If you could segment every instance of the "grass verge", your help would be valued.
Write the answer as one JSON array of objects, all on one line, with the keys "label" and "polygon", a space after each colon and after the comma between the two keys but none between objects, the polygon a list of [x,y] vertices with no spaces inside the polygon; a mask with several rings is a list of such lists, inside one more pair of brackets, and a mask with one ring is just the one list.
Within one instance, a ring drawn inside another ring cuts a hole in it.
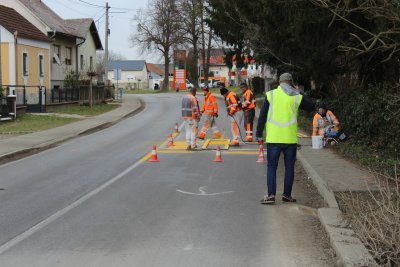
[{"label": "grass verge", "polygon": [[124,89],[124,94],[150,94],[165,93],[174,92],[176,91],[168,89],[162,90],[144,89]]},{"label": "grass verge", "polygon": [[61,108],[56,111],[58,113],[72,114],[86,116],[94,116],[102,114],[110,111],[120,106],[119,104],[99,104],[97,105],[93,105],[92,108],[86,105],[69,107]]},{"label": "grass verge", "polygon": [[24,134],[33,132],[40,131],[56,127],[76,121],[80,119],[72,118],[68,118],[52,116],[39,116],[28,114],[23,114],[25,115],[18,116],[15,120],[11,121],[3,122],[0,125],[0,134]]}]

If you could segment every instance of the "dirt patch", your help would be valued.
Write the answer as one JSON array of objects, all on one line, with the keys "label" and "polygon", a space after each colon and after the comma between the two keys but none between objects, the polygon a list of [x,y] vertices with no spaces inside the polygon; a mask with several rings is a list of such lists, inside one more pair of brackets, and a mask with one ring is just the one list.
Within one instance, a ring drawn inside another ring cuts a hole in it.
[{"label": "dirt patch", "polygon": [[302,204],[316,209],[323,207],[327,207],[327,204],[319,193],[317,189],[314,185],[311,178],[308,175],[304,169],[299,161],[296,162],[295,171],[295,184],[308,196]]}]

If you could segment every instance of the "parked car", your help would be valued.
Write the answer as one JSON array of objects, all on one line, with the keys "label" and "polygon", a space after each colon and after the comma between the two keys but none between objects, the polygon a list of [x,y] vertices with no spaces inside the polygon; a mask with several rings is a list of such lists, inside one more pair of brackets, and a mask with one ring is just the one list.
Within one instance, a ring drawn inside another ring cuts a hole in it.
[{"label": "parked car", "polygon": [[186,80],[186,89],[188,89],[194,87],[194,86],[187,78]]}]

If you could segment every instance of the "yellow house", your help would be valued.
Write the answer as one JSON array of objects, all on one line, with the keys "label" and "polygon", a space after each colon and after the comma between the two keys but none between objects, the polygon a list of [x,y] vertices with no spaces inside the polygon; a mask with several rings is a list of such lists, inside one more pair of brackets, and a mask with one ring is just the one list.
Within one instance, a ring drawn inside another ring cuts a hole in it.
[{"label": "yellow house", "polygon": [[35,86],[39,86],[50,87],[50,52],[52,40],[44,34],[27,20],[14,10],[14,9],[0,5],[0,85]]}]

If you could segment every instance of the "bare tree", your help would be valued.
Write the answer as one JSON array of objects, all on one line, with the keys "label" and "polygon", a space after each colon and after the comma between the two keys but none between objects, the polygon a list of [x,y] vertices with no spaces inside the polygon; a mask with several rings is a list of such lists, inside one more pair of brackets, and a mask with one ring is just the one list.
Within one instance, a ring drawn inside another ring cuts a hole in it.
[{"label": "bare tree", "polygon": [[[95,71],[97,74],[98,80],[102,80],[102,78],[103,74],[108,75],[106,74],[105,73],[105,62],[104,57],[105,59],[105,53],[103,52],[99,52],[97,53],[96,54],[96,64]],[[112,51],[109,51],[109,54],[108,61],[117,60],[124,60],[125,58],[123,55],[116,53]]]},{"label": "bare tree", "polygon": [[175,0],[151,0],[146,10],[138,12],[134,19],[137,24],[137,33],[131,35],[130,39],[133,45],[138,45],[144,50],[154,51],[155,50],[163,54],[165,68],[164,69],[164,73],[165,75],[162,88],[168,88],[169,82],[169,66],[171,53],[171,49],[175,46],[177,46],[183,42],[182,36],[180,15],[177,8]]},{"label": "bare tree", "polygon": [[187,62],[187,66],[190,71],[189,74],[195,82],[195,86],[197,87],[198,78],[198,74],[197,67],[199,56],[199,50],[201,31],[201,23],[200,19],[202,15],[203,11],[203,4],[204,0],[179,0],[179,9],[182,16],[182,20],[183,26],[182,31],[182,35],[184,39],[184,42],[188,44],[191,50],[188,57]]},{"label": "bare tree", "polygon": [[[363,4],[350,5],[349,1],[339,0],[341,1],[331,0],[309,0],[315,5],[329,10],[332,14],[332,21],[339,20],[346,22],[354,27],[354,32],[349,32],[351,43],[342,44],[339,48],[345,51],[351,51],[356,53],[356,55],[361,55],[367,53],[382,52],[387,53],[387,57],[382,61],[384,62],[390,60],[394,54],[400,52],[400,44],[399,40],[400,34],[400,15],[399,2],[390,0],[371,0],[363,1]],[[361,14],[371,21],[381,21],[381,27],[377,27],[374,29],[369,29],[364,25],[357,22],[354,18],[353,14]]]}]

